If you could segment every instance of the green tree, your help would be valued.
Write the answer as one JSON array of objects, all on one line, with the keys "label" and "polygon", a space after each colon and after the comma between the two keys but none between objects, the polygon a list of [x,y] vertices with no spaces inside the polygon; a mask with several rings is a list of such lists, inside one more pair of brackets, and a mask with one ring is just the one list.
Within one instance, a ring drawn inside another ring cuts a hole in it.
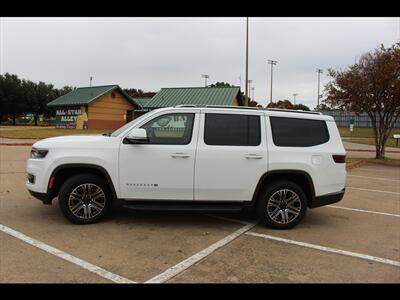
[{"label": "green tree", "polygon": [[333,107],[349,110],[358,113],[366,112],[371,120],[375,136],[376,154],[376,159],[382,159],[385,155],[385,145],[394,124],[399,117],[400,113],[400,43],[397,43],[387,49],[382,45],[373,51],[365,54],[353,65],[344,71],[336,71],[330,68],[329,75],[334,79],[326,85],[327,97],[326,102]]},{"label": "green tree", "polygon": [[14,126],[15,125],[17,116],[21,113],[26,109],[24,101],[20,101],[23,96],[21,86],[22,82],[17,75],[6,73],[4,75],[0,75],[0,118],[2,118],[2,115],[10,115],[13,121]]},{"label": "green tree", "polygon": [[130,88],[128,89],[123,89],[126,93],[132,97],[140,97],[151,98],[157,93],[153,92],[145,92],[142,90],[140,89]]},{"label": "green tree", "polygon": [[313,109],[316,111],[328,111],[333,110],[332,107],[323,102],[324,103],[320,103],[318,107],[318,105]]},{"label": "green tree", "polygon": [[214,84],[208,85],[208,87],[232,87],[234,86],[226,82],[217,82]]},{"label": "green tree", "polygon": [[285,99],[286,100],[280,100],[276,102],[270,102],[267,106],[267,108],[272,108],[289,109],[293,109],[293,105],[289,100]]},{"label": "green tree", "polygon": [[297,110],[310,111],[310,108],[307,106],[303,104],[295,104],[297,105],[293,105],[293,109]]},{"label": "green tree", "polygon": [[11,116],[14,125],[15,125],[17,117],[22,114],[31,113],[34,115],[35,124],[37,125],[38,116],[42,114],[48,116],[53,113],[53,110],[47,107],[47,103],[57,98],[66,93],[72,91],[72,87],[66,86],[61,89],[56,89],[53,85],[42,82],[36,83],[26,79],[20,80],[17,75],[6,73],[4,75],[0,75],[0,121],[6,115]]}]

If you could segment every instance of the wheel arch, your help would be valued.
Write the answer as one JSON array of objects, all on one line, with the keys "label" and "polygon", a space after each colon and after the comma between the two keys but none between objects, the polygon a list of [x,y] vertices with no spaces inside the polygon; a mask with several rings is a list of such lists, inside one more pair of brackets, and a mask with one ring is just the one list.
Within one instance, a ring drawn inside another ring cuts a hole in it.
[{"label": "wheel arch", "polygon": [[97,175],[105,179],[110,189],[113,199],[117,199],[117,196],[114,184],[108,172],[104,167],[97,165],[93,164],[81,163],[72,163],[70,164],[63,164],[58,166],[52,171],[47,187],[47,193],[49,196],[50,201],[59,194],[60,189],[63,182],[68,178],[74,175],[84,173],[89,173]]},{"label": "wheel arch", "polygon": [[315,191],[314,184],[312,178],[309,173],[301,170],[289,170],[283,170],[275,170],[269,171],[263,174],[259,180],[253,195],[252,202],[254,204],[257,202],[259,194],[263,187],[270,183],[275,182],[281,180],[289,180],[297,184],[302,188],[305,193],[307,197],[307,204],[309,208],[315,197]]}]

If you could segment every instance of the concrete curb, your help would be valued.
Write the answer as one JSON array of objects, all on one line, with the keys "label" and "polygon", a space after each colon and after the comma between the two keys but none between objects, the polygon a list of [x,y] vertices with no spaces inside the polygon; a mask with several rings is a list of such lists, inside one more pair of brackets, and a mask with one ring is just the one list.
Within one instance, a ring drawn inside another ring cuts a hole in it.
[{"label": "concrete curb", "polygon": [[[375,152],[375,150],[365,149],[345,149],[346,151],[355,152]],[[399,153],[400,155],[400,151],[386,150],[385,149],[385,153]]]},{"label": "concrete curb", "polygon": [[31,146],[34,144],[32,143],[0,143],[0,146]]}]

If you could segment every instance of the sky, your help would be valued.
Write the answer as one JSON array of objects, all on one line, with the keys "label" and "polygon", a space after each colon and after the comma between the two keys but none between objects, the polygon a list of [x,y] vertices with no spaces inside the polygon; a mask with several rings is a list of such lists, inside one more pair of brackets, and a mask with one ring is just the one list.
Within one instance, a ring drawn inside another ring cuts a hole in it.
[{"label": "sky", "polygon": [[[33,81],[43,81],[54,84],[58,88],[65,86],[89,86],[90,76],[94,77],[91,85],[119,84],[122,88],[139,88],[145,91],[157,91],[164,87],[181,87],[204,86],[203,74],[209,75],[208,84],[221,81],[240,86],[244,92],[245,63],[246,17],[171,18],[96,18],[15,18],[0,18],[0,74],[8,72]],[[331,79],[327,76],[327,68],[344,70],[363,54],[383,44],[387,47],[400,40],[400,18],[319,18],[249,17],[249,78],[254,89],[254,99],[264,106],[270,100],[270,67],[267,63],[268,59],[277,60],[273,73],[273,100],[293,99],[293,93],[298,94],[295,101],[313,108],[317,105],[318,76],[316,69],[323,69],[321,76],[321,94],[324,85]]]}]

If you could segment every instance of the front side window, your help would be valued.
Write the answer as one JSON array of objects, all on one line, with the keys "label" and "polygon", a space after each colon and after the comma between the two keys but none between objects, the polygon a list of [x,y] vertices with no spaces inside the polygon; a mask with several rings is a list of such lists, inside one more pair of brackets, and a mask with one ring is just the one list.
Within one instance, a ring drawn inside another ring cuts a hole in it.
[{"label": "front side window", "polygon": [[168,114],[157,117],[148,122],[140,127],[145,129],[147,133],[147,137],[149,138],[149,144],[189,144],[191,140],[194,118],[194,114],[184,113],[177,113],[175,114]]},{"label": "front side window", "polygon": [[205,114],[205,120],[204,141],[207,145],[230,146],[257,146],[261,143],[260,122],[260,117],[253,115],[227,114]]},{"label": "front side window", "polygon": [[279,117],[270,117],[271,128],[272,132],[273,141],[276,146],[291,147],[308,147],[318,145],[325,143],[329,140],[329,133],[327,127],[326,122],[322,120],[317,120],[293,118]]}]

